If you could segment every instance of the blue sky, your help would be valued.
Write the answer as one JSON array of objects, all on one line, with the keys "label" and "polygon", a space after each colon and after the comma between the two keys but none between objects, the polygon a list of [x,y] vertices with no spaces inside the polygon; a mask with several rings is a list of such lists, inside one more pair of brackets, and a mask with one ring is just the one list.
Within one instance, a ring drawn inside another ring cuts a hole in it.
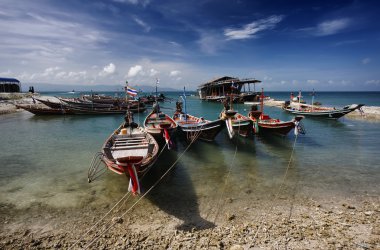
[{"label": "blue sky", "polygon": [[380,1],[303,1],[265,0],[261,1],[207,0],[196,1],[178,0],[82,0],[35,0],[0,0],[0,77],[16,77],[24,83],[45,83],[75,85],[122,84],[127,80],[133,85],[154,85],[158,77],[161,86],[166,87],[195,89],[199,84],[224,75],[242,78],[253,77],[263,81],[261,86],[268,90],[310,90],[314,88],[318,91],[341,90],[380,90]]}]

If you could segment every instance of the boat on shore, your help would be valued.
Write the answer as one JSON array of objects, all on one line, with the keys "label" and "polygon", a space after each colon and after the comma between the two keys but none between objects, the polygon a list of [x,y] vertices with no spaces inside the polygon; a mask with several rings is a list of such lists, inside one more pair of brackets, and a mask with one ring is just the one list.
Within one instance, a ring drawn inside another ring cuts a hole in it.
[{"label": "boat on shore", "polygon": [[318,118],[337,119],[342,117],[347,114],[357,110],[361,111],[361,107],[365,104],[355,104],[347,105],[342,108],[328,107],[323,107],[314,105],[314,90],[312,96],[313,94],[312,105],[308,104],[299,102],[288,101],[284,103],[283,110],[296,115],[300,115]]},{"label": "boat on shore", "polygon": [[148,133],[141,127],[137,124],[133,122],[133,113],[128,111],[125,120],[107,139],[103,145],[102,150],[102,155],[101,159],[110,170],[118,174],[124,174],[130,178],[130,188],[133,193],[139,193],[139,182],[138,177],[140,177],[150,169],[157,160],[159,149],[159,145],[152,135]]},{"label": "boat on shore", "polygon": [[158,142],[161,146],[162,145],[166,142],[170,148],[170,138],[172,134],[176,131],[177,125],[175,121],[168,115],[162,112],[158,103],[155,103],[151,112],[147,116],[144,121],[144,127],[147,132],[154,136],[154,137]]},{"label": "boat on shore", "polygon": [[[103,103],[100,107],[98,103],[92,105],[88,104],[84,104],[79,102],[76,105],[74,101],[69,103],[65,103],[66,99],[61,99],[63,100],[59,102],[53,101],[48,100],[50,99],[46,99],[34,98],[39,102],[54,110],[64,110],[69,111],[65,113],[74,114],[81,114],[79,115],[88,114],[94,115],[99,114],[99,115],[110,114],[123,114],[127,111],[128,107],[117,107],[113,106],[105,107]],[[141,106],[129,106],[129,111],[134,113],[145,112],[147,108],[143,105]]]},{"label": "boat on shore", "polygon": [[[290,121],[284,121],[277,119],[272,118],[268,115],[263,113],[263,106],[264,98],[260,98],[261,102],[260,111],[257,109],[257,105],[253,105],[250,112],[249,111],[248,116],[253,123],[253,130],[255,134],[271,134],[275,135],[286,136],[291,130],[296,129],[297,131],[294,133],[298,133],[298,130],[304,131],[298,128],[300,121],[305,117],[301,116],[297,116]],[[264,93],[262,88],[262,97],[264,97]]]},{"label": "boat on shore", "polygon": [[248,117],[241,114],[236,111],[232,108],[232,94],[230,97],[230,103],[226,98],[223,102],[224,108],[220,114],[219,116],[221,120],[225,121],[225,122],[229,136],[232,139],[236,133],[243,137],[248,137],[250,134],[252,130],[252,123],[250,119]]},{"label": "boat on shore", "polygon": [[186,140],[191,142],[198,139],[209,142],[214,141],[215,138],[224,127],[224,121],[220,119],[212,121],[204,119],[203,117],[198,117],[188,114],[182,110],[183,102],[176,102],[176,110],[173,116],[173,120],[177,123],[179,131],[186,137]]},{"label": "boat on shore", "polygon": [[[258,94],[255,90],[255,84],[262,82],[253,78],[241,79],[234,77],[225,76],[213,80],[203,84],[198,87],[198,93],[201,100],[210,101],[221,102],[233,93],[233,103],[243,103],[247,101],[258,101]],[[253,84],[253,91],[251,91],[250,85]],[[246,89],[246,85],[248,86],[248,90]]]},{"label": "boat on shore", "polygon": [[67,109],[57,108],[52,108],[36,104],[24,104],[22,105],[16,105],[17,108],[20,108],[32,113],[36,115],[71,115],[76,114],[72,111]]}]

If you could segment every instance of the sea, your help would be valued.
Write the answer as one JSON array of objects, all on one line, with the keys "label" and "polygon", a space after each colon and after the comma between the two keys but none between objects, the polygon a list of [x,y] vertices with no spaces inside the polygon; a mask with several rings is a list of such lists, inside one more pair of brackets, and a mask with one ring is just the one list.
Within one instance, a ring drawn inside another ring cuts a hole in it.
[{"label": "sea", "polygon": [[[287,186],[296,187],[290,191],[313,199],[338,197],[342,199],[358,196],[378,197],[380,193],[380,122],[363,119],[353,119],[345,117],[338,120],[307,118],[302,121],[306,133],[296,136],[291,131],[286,137],[254,135],[248,138],[229,138],[225,129],[211,143],[198,141],[190,145],[174,135],[175,148],[171,150],[164,150],[146,178],[141,180],[142,192],[146,192],[153,184],[157,183],[152,190],[152,195],[148,196],[152,204],[161,208],[167,206],[156,197],[170,197],[169,203],[174,206],[185,199],[188,205],[203,208],[204,204],[225,195],[234,199],[247,199],[245,195],[250,193],[262,198],[273,197],[285,181]],[[86,206],[95,207],[106,204],[114,204],[128,192],[128,179],[124,176],[107,171],[95,181],[88,183],[87,174],[94,155],[101,150],[102,145],[107,138],[123,121],[123,115],[90,116],[39,116],[24,111],[0,116],[0,204],[26,210],[36,204],[46,207],[62,209],[80,209]],[[353,103],[362,103],[368,106],[380,106],[380,92],[321,92],[315,94],[314,101],[321,102],[323,106],[341,107]],[[212,120],[217,118],[223,106],[219,103],[200,101],[195,92],[188,92],[186,99],[186,112]],[[170,115],[174,113],[176,101],[180,98],[181,92],[166,92],[167,101],[161,104],[161,110]],[[291,121],[292,116],[279,108],[265,106],[264,112],[274,118]],[[287,100],[291,92],[267,92],[266,95],[278,100]],[[46,92],[41,95],[48,96],[76,97],[84,93]],[[237,103],[233,108],[246,115],[251,106]],[[149,111],[135,115],[135,121],[142,124]],[[310,103],[312,98],[310,93],[303,93],[303,99]],[[99,94],[113,95],[122,93],[103,92]],[[245,201],[258,203],[256,199]],[[165,178],[159,179],[167,171]]]}]

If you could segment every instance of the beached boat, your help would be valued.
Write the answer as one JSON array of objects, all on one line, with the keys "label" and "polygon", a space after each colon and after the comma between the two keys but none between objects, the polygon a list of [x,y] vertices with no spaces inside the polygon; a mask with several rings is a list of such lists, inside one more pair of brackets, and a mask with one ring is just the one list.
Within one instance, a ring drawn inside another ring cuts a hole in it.
[{"label": "beached boat", "polygon": [[237,133],[241,136],[244,137],[248,137],[250,134],[252,130],[252,124],[251,120],[247,117],[239,113],[232,108],[232,95],[230,96],[230,100],[229,102],[226,98],[223,102],[224,108],[222,112],[220,114],[220,119],[225,121],[230,138],[232,139],[235,133]]},{"label": "beached boat", "polygon": [[289,106],[282,108],[286,111],[296,115],[301,115],[319,118],[337,119],[360,108],[364,106],[364,104],[351,104],[339,109],[323,107],[314,107],[302,105],[300,108],[292,107]]},{"label": "beached boat", "polygon": [[[253,105],[250,112],[248,113],[248,117],[252,120],[253,124],[253,129],[254,133],[267,134],[273,134],[283,136],[287,135],[291,130],[295,128],[297,129],[296,134],[300,130],[302,130],[298,128],[300,121],[305,117],[301,116],[297,116],[290,121],[284,121],[277,119],[272,118],[268,115],[264,114],[263,109],[264,103],[263,105],[264,98],[260,98],[261,102],[260,109],[258,112],[257,105]],[[262,97],[264,96],[263,89],[262,91]]]},{"label": "beached boat", "polygon": [[[117,114],[124,114],[127,110],[127,108],[111,106],[109,107],[100,107],[96,106],[99,104],[89,105],[75,105],[73,101],[71,104],[65,103],[63,101],[59,102],[51,101],[49,99],[45,99],[47,100],[35,98],[36,100],[53,109],[69,110],[71,114],[81,114],[79,115],[88,114],[94,115]],[[146,111],[146,107],[144,106],[133,106],[128,110],[134,113],[144,112]]]},{"label": "beached boat", "polygon": [[182,112],[182,102],[176,102],[176,111],[173,116],[173,120],[177,123],[179,130],[185,135],[187,140],[191,141],[199,139],[206,141],[213,141],[218,134],[224,127],[224,121],[220,119],[212,121],[205,119],[201,117],[196,117],[186,113]]},{"label": "beached boat", "polygon": [[[255,90],[255,84],[262,82],[253,78],[245,79],[240,79],[235,77],[223,76],[225,77],[218,78],[203,84],[198,87],[198,93],[201,100],[221,102],[233,93],[233,103],[243,103],[247,101],[258,101],[258,94]],[[253,91],[251,91],[250,85],[253,84]],[[246,84],[249,87],[246,90]]]},{"label": "beached boat", "polygon": [[[302,115],[312,117],[320,118],[337,119],[343,116],[356,110],[360,111],[364,104],[353,104],[345,106],[341,108],[336,109],[335,107],[324,107],[297,102],[287,101],[282,108],[286,111],[296,115]],[[313,96],[312,103],[314,103],[314,90],[312,96]],[[299,96],[302,95],[300,91]]]},{"label": "beached boat", "polygon": [[169,116],[161,111],[158,103],[155,103],[151,112],[145,119],[144,122],[144,127],[147,132],[154,136],[157,141],[161,144],[166,141],[166,142],[170,148],[170,139],[171,135],[176,131],[177,125],[175,121]]},{"label": "beached boat", "polygon": [[24,104],[22,105],[16,105],[17,108],[20,108],[32,113],[36,115],[62,115],[75,114],[70,110],[62,108],[52,108],[35,104]]},{"label": "beached boat", "polygon": [[137,124],[133,122],[133,117],[132,112],[128,112],[125,120],[117,130],[108,137],[103,146],[102,151],[102,157],[101,159],[109,169],[118,174],[126,174],[130,179],[130,188],[133,193],[139,193],[139,184],[138,177],[143,175],[156,162],[158,156],[159,146],[153,136],[148,133],[141,127]]}]

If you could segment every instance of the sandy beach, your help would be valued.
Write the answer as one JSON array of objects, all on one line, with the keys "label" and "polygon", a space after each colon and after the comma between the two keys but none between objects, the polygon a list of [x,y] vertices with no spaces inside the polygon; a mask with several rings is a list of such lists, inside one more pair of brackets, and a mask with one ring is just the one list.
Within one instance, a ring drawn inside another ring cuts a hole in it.
[{"label": "sandy beach", "polygon": [[[364,196],[345,198],[334,197],[319,199],[314,199],[306,197],[289,186],[287,192],[279,196],[259,197],[249,190],[245,190],[241,197],[224,197],[219,210],[202,198],[199,202],[201,213],[189,204],[168,199],[174,205],[165,207],[154,204],[148,199],[144,199],[129,213],[122,218],[118,217],[138,199],[136,198],[118,207],[107,218],[88,233],[84,235],[99,219],[109,211],[113,204],[104,205],[96,208],[84,206],[80,209],[55,209],[38,203],[25,210],[20,210],[1,204],[1,222],[0,249],[26,248],[31,249],[79,249],[92,242],[90,249],[236,249],[378,249],[380,245],[380,216],[379,197]],[[102,233],[110,225],[110,229]]]}]

